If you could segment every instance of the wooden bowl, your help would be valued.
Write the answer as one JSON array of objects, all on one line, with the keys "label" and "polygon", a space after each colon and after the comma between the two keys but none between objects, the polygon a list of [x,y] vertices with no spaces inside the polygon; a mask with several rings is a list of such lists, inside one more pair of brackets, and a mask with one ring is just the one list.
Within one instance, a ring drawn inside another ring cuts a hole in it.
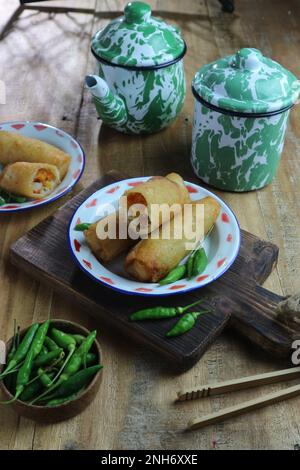
[{"label": "wooden bowl", "polygon": [[[15,412],[24,417],[38,422],[47,423],[56,422],[66,420],[79,414],[92,402],[98,390],[102,380],[102,368],[94,377],[86,389],[75,398],[69,402],[54,407],[31,405],[21,401],[17,400],[9,405],[15,410]],[[85,328],[77,324],[70,321],[54,319],[55,320],[51,320],[51,326],[62,330],[67,333],[75,334],[79,334],[87,336],[90,332]],[[96,339],[91,350],[91,351],[97,355],[97,363],[101,364],[102,355],[99,343]],[[6,387],[2,380],[0,383],[0,388],[3,392],[6,401],[14,398],[10,392]],[[7,351],[9,351],[12,345],[13,337],[6,344]],[[27,329],[25,329],[20,332],[20,338],[26,333]]]}]

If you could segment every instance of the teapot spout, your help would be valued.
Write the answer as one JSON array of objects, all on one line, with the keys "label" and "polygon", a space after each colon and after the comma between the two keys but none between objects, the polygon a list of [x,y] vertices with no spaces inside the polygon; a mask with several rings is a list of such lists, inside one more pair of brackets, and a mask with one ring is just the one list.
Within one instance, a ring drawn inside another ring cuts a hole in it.
[{"label": "teapot spout", "polygon": [[101,77],[94,75],[87,75],[85,79],[86,88],[88,88],[93,96],[93,100],[95,104],[99,116],[103,121],[104,123],[111,127],[120,128],[127,122],[127,113],[125,105],[123,101],[120,97],[114,95],[109,88],[107,84]]}]

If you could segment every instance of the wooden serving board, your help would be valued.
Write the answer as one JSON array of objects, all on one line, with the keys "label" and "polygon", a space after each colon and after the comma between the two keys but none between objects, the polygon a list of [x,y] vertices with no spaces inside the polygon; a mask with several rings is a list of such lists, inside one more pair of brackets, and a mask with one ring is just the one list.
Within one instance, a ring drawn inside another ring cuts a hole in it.
[{"label": "wooden serving board", "polygon": [[[79,205],[94,192],[104,186],[121,179],[121,175],[111,172],[94,183],[63,206],[53,215],[43,221],[20,239],[11,248],[11,258],[12,262],[40,281],[45,282],[83,307],[101,321],[106,321],[114,328],[121,331],[129,338],[140,342],[168,360],[176,369],[185,370],[193,366],[209,346],[228,324],[233,327],[242,335],[268,352],[282,358],[286,358],[291,354],[292,331],[275,319],[274,311],[278,303],[282,298],[260,286],[267,278],[276,264],[278,255],[278,247],[242,230],[242,242],[239,256],[229,270],[218,280],[207,287],[188,293],[161,299],[150,299],[119,294],[91,280],[75,265],[68,248],[68,225],[72,215]],[[213,307],[213,313],[207,314],[198,321],[196,327],[186,335],[172,339],[168,339],[164,336],[175,320],[166,320],[132,323],[127,319],[130,313],[141,308],[158,305],[185,305],[205,296],[208,300],[205,304]]]}]

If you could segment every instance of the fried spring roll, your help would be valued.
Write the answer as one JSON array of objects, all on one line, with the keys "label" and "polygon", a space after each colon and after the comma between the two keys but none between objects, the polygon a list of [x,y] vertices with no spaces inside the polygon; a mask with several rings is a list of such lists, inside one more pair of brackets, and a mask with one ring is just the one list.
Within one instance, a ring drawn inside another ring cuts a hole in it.
[{"label": "fried spring roll", "polygon": [[0,131],[0,163],[6,165],[18,162],[38,163],[55,165],[59,169],[61,181],[65,176],[69,167],[71,159],[71,156],[54,146],[37,139],[30,138],[14,132],[4,131]]},{"label": "fried spring roll", "polygon": [[91,225],[84,233],[87,242],[97,259],[104,262],[109,262],[117,256],[124,251],[129,249],[137,240],[132,240],[128,235],[128,239],[118,239],[119,227],[119,214],[112,214],[103,219],[102,218],[102,223],[109,224],[111,218],[116,218],[116,238],[112,239],[109,238],[103,239],[98,238],[97,233],[97,226],[98,222]]},{"label": "fried spring roll", "polygon": [[44,197],[51,193],[60,182],[60,177],[58,169],[56,166],[48,164],[21,162],[17,162],[6,166],[0,176],[0,188],[8,192],[30,198],[39,199]]},{"label": "fried spring roll", "polygon": [[[166,276],[172,269],[176,267],[179,263],[188,253],[187,243],[191,241],[183,236],[180,240],[171,235],[174,235],[176,226],[181,218],[181,214],[177,214],[171,221],[166,223],[170,225],[170,239],[166,239],[162,237],[163,226],[156,230],[159,238],[154,239],[155,232],[151,233],[151,237],[141,241],[131,250],[127,256],[125,263],[125,270],[135,279],[142,282],[157,282]],[[188,222],[192,225],[186,228],[195,231],[195,206],[198,204],[204,204],[204,236],[207,234],[214,224],[218,216],[220,209],[219,203],[213,198],[208,197],[194,202],[193,203],[193,216]]]},{"label": "fried spring roll", "polygon": [[[175,203],[183,204],[190,201],[189,194],[180,175],[172,173],[166,177],[156,177],[152,178],[145,183],[140,184],[137,188],[127,191],[124,195],[128,197],[127,203],[128,207],[138,201],[143,203],[151,208],[151,204],[158,204],[167,203],[171,205]],[[112,260],[121,253],[127,250],[132,246],[137,243],[137,240],[132,240],[128,234],[128,239],[119,239],[118,234],[119,228],[118,223],[119,219],[117,214],[117,223],[116,238],[112,239],[102,239],[97,236],[97,222],[91,225],[84,233],[88,244],[99,261],[108,262]],[[101,224],[109,224],[110,218],[116,216],[113,214],[101,220]]]},{"label": "fried spring roll", "polygon": [[176,204],[181,205],[189,202],[190,200],[189,194],[180,175],[172,173],[164,177],[157,176],[150,179],[147,182],[125,192],[124,196],[128,197],[127,198],[128,209],[135,204],[142,204],[147,210],[149,222],[149,232],[154,230],[157,228],[167,220],[162,211],[159,215],[159,219],[155,221],[153,214],[152,205],[157,205],[166,204],[169,206]]}]

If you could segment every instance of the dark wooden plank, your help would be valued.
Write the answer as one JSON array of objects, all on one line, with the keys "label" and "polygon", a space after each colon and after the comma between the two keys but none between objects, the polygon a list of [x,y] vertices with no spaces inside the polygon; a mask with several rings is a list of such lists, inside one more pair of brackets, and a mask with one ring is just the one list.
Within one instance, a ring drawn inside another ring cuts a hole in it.
[{"label": "dark wooden plank", "polygon": [[268,351],[281,357],[289,355],[291,340],[289,331],[271,317],[274,307],[281,298],[263,289],[258,290],[257,283],[263,283],[276,263],[278,252],[277,247],[243,231],[241,249],[237,260],[226,274],[211,286],[186,294],[159,300],[162,305],[182,305],[207,295],[207,305],[214,306],[214,312],[204,316],[194,329],[186,335],[169,341],[164,337],[164,333],[173,322],[168,320],[133,324],[128,321],[128,314],[134,310],[148,306],[157,305],[157,299],[125,296],[91,281],[74,263],[70,254],[67,239],[67,229],[71,216],[79,205],[96,190],[121,178],[117,173],[109,173],[76,196],[53,215],[39,224],[14,244],[11,249],[11,260],[31,275],[50,284],[57,290],[80,304],[96,317],[108,323],[113,327],[120,330],[130,338],[141,342],[151,348],[170,361],[177,369],[184,370],[195,364],[210,344],[221,332],[231,318],[233,326]]}]

